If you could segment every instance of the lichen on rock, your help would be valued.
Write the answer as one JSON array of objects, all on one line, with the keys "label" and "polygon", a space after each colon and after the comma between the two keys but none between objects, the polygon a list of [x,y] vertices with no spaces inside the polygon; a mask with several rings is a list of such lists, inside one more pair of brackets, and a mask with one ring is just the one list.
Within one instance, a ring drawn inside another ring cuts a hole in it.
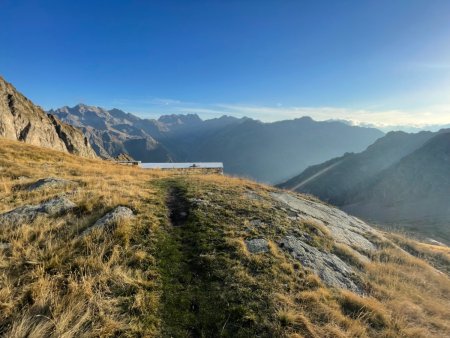
[{"label": "lichen on rock", "polygon": [[97,229],[106,229],[110,230],[114,227],[120,222],[128,220],[134,218],[134,213],[130,208],[123,206],[119,206],[114,209],[106,214],[95,222],[92,226],[86,229],[82,234],[83,236],[88,234]]}]

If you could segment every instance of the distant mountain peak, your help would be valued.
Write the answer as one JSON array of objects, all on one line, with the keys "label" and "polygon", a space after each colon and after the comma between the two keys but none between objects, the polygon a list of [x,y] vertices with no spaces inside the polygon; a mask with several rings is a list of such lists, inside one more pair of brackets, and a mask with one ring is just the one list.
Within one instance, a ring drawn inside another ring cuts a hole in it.
[{"label": "distant mountain peak", "polygon": [[315,121],[312,117],[308,116],[303,116],[299,118],[296,120],[305,121],[311,121],[311,122]]},{"label": "distant mountain peak", "polygon": [[196,114],[170,114],[168,115],[163,115],[159,117],[158,121],[169,124],[186,124],[201,123],[202,119]]},{"label": "distant mountain peak", "polygon": [[98,106],[92,106],[82,103],[80,103],[78,104],[72,108],[70,109],[75,110],[77,110],[81,112],[85,112],[88,111],[98,113],[103,113],[103,114],[107,112],[106,110]]}]

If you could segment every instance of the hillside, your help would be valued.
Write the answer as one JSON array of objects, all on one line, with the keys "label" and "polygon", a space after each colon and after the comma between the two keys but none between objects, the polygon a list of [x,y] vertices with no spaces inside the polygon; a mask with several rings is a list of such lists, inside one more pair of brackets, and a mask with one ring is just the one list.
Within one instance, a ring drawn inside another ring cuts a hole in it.
[{"label": "hillside", "polygon": [[409,229],[420,232],[437,239],[450,242],[450,132],[437,134],[421,147],[403,158],[397,163],[382,172],[371,181],[366,183],[362,188],[343,208],[348,211],[365,218],[385,224],[406,224]]},{"label": "hillside", "polygon": [[[295,175],[299,170],[347,152],[362,150],[384,134],[377,129],[351,126],[345,123],[329,121],[323,122],[314,121],[308,117],[271,123],[265,123],[247,118],[239,119],[227,116],[204,121],[194,114],[161,116],[158,120],[150,119],[141,119],[131,114],[115,109],[108,111],[102,108],[83,105],[78,105],[72,108],[66,107],[50,111],[66,122],[78,127],[82,127],[98,154],[106,153],[116,157],[118,152],[127,153],[138,160],[155,162],[169,159],[180,162],[223,162],[226,173],[252,178],[262,182],[277,183]],[[136,140],[150,140],[151,146],[146,146],[144,142]]]},{"label": "hillside", "polygon": [[78,130],[72,126],[61,122],[53,115],[48,115],[39,107],[34,104],[15,89],[11,84],[7,82],[0,75],[0,136],[8,139],[21,141],[27,143],[92,158],[97,157],[90,146],[86,137]]},{"label": "hillside", "polygon": [[298,175],[281,184],[280,187],[291,189],[312,194],[319,197],[323,200],[337,205],[341,205],[345,204],[348,195],[352,196],[360,184],[370,179],[420,147],[436,134],[429,132],[422,132],[415,134],[410,134],[403,132],[390,132],[383,137],[377,140],[364,151],[359,153],[348,153],[340,157],[335,158],[318,165],[312,166],[308,168]]},{"label": "hillside", "polygon": [[391,132],[360,153],[348,154],[309,168],[297,176],[280,185],[281,187],[311,194],[340,207],[347,211],[371,221],[387,225],[401,225],[428,236],[437,237],[441,240],[450,241],[448,224],[450,206],[447,197],[450,193],[448,174],[450,167],[447,161],[450,144],[448,140],[449,130],[444,129],[438,132],[423,132],[412,134],[401,132]]},{"label": "hillside", "polygon": [[246,180],[220,176],[172,176],[166,172],[152,171],[82,158],[17,142],[0,139],[0,329],[0,335],[7,337],[118,337],[217,337],[444,337],[450,335],[450,251],[445,247],[421,244],[395,235],[374,230],[361,221],[319,201],[303,195],[280,190]]},{"label": "hillside", "polygon": [[308,117],[298,119],[269,123],[248,119],[239,124],[233,124],[212,133],[197,135],[189,135],[173,139],[185,153],[184,159],[191,159],[197,161],[224,161],[225,170],[231,174],[252,178],[262,182],[277,183],[293,175],[299,167],[304,168],[311,164],[320,162],[331,157],[339,155],[347,151],[356,151],[361,150],[383,134],[375,129],[353,127],[337,122],[321,122],[315,121]]}]

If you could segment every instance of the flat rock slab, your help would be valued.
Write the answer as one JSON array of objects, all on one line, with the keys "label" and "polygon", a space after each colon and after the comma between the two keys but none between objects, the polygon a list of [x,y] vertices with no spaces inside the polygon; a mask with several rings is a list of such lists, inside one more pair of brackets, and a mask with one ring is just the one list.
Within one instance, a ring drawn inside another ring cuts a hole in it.
[{"label": "flat rock slab", "polygon": [[264,239],[261,238],[257,239],[245,240],[247,248],[250,253],[264,253],[269,251],[268,242]]},{"label": "flat rock slab", "polygon": [[44,178],[37,181],[27,186],[26,189],[28,191],[32,191],[44,189],[49,188],[63,188],[75,184],[75,182],[69,180],[57,178],[50,177],[48,178]]},{"label": "flat rock slab", "polygon": [[352,268],[335,255],[331,253],[321,251],[314,247],[307,244],[301,240],[293,236],[286,236],[279,244],[280,248],[290,253],[292,257],[300,261],[303,266],[311,269],[314,273],[318,275],[325,284],[332,287],[347,289],[354,292],[361,293],[362,290],[355,284],[355,274]]},{"label": "flat rock slab", "polygon": [[96,229],[100,229],[104,228],[109,230],[115,227],[119,223],[134,218],[134,213],[129,207],[119,206],[114,209],[99,219],[90,227],[85,230],[81,235],[86,235],[90,233]]},{"label": "flat rock slab", "polygon": [[24,223],[33,221],[38,215],[56,216],[67,212],[74,208],[76,205],[71,201],[65,197],[57,197],[44,202],[37,205],[28,205],[22,206],[0,215],[0,225],[6,223],[19,225]]},{"label": "flat rock slab", "polygon": [[260,195],[255,192],[251,190],[249,190],[244,193],[244,196],[246,199],[259,201],[263,199]]},{"label": "flat rock slab", "polygon": [[271,195],[273,199],[297,212],[300,218],[307,218],[320,221],[327,226],[330,231],[332,236],[336,241],[361,250],[365,252],[372,252],[376,250],[376,246],[362,234],[371,234],[375,235],[375,231],[367,224],[355,217],[349,215],[339,209],[320,202],[301,197],[301,196],[286,192],[273,192]]}]

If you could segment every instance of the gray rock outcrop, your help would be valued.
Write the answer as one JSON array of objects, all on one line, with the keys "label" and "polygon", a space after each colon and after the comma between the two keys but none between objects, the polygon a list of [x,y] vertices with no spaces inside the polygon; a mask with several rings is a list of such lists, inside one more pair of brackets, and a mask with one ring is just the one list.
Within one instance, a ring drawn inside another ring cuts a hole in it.
[{"label": "gray rock outcrop", "polygon": [[301,240],[293,236],[287,236],[278,244],[282,249],[290,253],[292,257],[300,261],[302,265],[310,269],[321,278],[325,284],[332,287],[348,289],[354,292],[362,293],[361,289],[355,282],[355,274],[352,268],[335,255],[331,253],[325,252],[307,244]]},{"label": "gray rock outcrop", "polygon": [[300,219],[311,219],[320,221],[330,230],[330,234],[336,242],[345,244],[360,251],[369,253],[375,251],[376,247],[371,241],[366,238],[368,235],[377,236],[381,236],[372,228],[362,221],[355,217],[351,216],[340,210],[317,200],[313,200],[297,194],[285,192],[272,192],[271,196],[285,207],[288,207],[291,211],[295,212]]},{"label": "gray rock outcrop", "polygon": [[104,228],[109,230],[116,226],[120,222],[125,221],[134,218],[134,213],[129,207],[119,206],[114,209],[99,219],[90,227],[85,230],[82,234],[83,236],[90,233],[96,229],[100,229]]},{"label": "gray rock outcrop", "polygon": [[245,240],[246,244],[247,248],[250,253],[255,253],[253,254],[260,253],[264,253],[269,251],[268,244],[268,243],[265,239],[259,238],[257,239]]},{"label": "gray rock outcrop", "polygon": [[75,182],[69,180],[57,178],[49,177],[47,178],[39,179],[39,180],[27,186],[26,189],[29,191],[33,191],[42,189],[53,188],[62,188],[75,184]]},{"label": "gray rock outcrop", "polygon": [[0,225],[7,224],[14,224],[19,225],[28,222],[32,222],[38,215],[42,215],[55,216],[66,213],[75,207],[76,205],[71,201],[65,197],[57,197],[44,202],[37,205],[28,205],[22,206],[0,215]]}]

